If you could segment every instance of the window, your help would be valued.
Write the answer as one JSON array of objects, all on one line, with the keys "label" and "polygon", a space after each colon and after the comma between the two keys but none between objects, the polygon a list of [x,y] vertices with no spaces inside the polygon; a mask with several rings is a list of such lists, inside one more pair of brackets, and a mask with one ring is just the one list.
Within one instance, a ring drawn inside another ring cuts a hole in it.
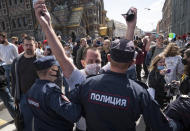
[{"label": "window", "polygon": [[17,0],[15,0],[15,4],[17,4]]},{"label": "window", "polygon": [[2,7],[2,1],[0,1],[0,10]]},{"label": "window", "polygon": [[11,7],[12,3],[12,0],[9,0],[9,4]]},{"label": "window", "polygon": [[22,1],[24,0],[20,0],[20,3],[24,2]]},{"label": "window", "polygon": [[30,8],[30,5],[28,4],[26,4],[26,8]]},{"label": "window", "polygon": [[6,7],[4,2],[3,4],[2,2],[2,7],[5,8]]},{"label": "window", "polygon": [[2,22],[2,29],[5,30],[5,22]]},{"label": "window", "polygon": [[24,17],[22,18],[24,27],[27,26],[26,17]]},{"label": "window", "polygon": [[4,8],[3,13],[6,14],[6,9],[5,10]]},{"label": "window", "polygon": [[18,27],[21,27],[21,23],[20,18],[17,19]]},{"label": "window", "polygon": [[12,20],[12,27],[15,28],[16,28],[16,24],[14,20]]}]

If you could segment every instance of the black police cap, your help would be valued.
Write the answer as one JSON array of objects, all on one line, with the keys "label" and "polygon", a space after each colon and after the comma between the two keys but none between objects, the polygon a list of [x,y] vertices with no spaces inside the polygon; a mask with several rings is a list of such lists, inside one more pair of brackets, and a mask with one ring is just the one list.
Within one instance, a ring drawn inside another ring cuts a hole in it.
[{"label": "black police cap", "polygon": [[54,56],[44,56],[46,57],[42,57],[34,61],[33,63],[37,71],[47,69],[54,65],[57,65],[58,67],[58,62],[56,60]]},{"label": "black police cap", "polygon": [[111,49],[110,54],[112,59],[117,62],[122,63],[127,63],[133,60],[134,59],[135,51],[134,45],[133,41],[130,41],[126,39],[120,39],[122,40],[117,40],[113,41],[111,45]]}]

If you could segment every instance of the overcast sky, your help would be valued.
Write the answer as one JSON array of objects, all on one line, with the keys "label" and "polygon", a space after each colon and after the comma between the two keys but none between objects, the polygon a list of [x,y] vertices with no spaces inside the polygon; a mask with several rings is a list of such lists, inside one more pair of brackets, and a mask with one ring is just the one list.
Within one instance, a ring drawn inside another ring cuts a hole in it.
[{"label": "overcast sky", "polygon": [[[125,21],[121,14],[126,13],[131,6],[136,7],[138,10],[138,15],[137,26],[141,29],[145,31],[150,31],[156,28],[156,26],[158,22],[162,17],[162,9],[165,0],[104,0],[104,6],[106,11],[107,9],[107,14],[108,18],[112,19],[125,23]],[[145,9],[145,8],[149,8],[150,10]]]}]

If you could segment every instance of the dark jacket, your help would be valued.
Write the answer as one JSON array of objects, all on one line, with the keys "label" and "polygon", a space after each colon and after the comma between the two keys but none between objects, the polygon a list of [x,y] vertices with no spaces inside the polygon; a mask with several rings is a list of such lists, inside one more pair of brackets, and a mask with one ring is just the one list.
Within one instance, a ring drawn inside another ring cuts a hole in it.
[{"label": "dark jacket", "polygon": [[29,105],[30,106],[34,116],[34,125],[35,131],[72,131],[73,127],[73,123],[80,119],[81,113],[81,106],[69,102],[69,101],[62,93],[60,89],[56,84],[46,80],[41,80],[37,79],[36,81],[27,93],[27,101]]},{"label": "dark jacket", "polygon": [[143,64],[144,60],[144,55],[142,49],[138,47],[135,48],[135,49],[138,54],[136,58],[136,64],[140,64],[139,65]]},{"label": "dark jacket", "polygon": [[188,94],[190,91],[190,76],[185,75],[185,76],[181,83],[180,88],[179,88],[181,93],[184,94]]},{"label": "dark jacket", "polygon": [[155,131],[159,131],[161,130],[166,131],[170,131],[169,127],[168,122],[160,110],[159,107],[144,88],[143,88],[133,80],[127,79],[126,74],[116,73],[109,71],[99,75],[88,78],[81,86],[77,87],[73,90],[72,90],[70,98],[75,103],[81,103],[84,117],[86,118],[88,130],[91,131],[135,131],[135,123],[141,115],[142,113],[146,124],[151,127]]},{"label": "dark jacket", "polygon": [[111,53],[110,52],[106,53],[103,49],[103,51],[101,51],[101,58],[102,60],[101,65],[102,67],[107,64],[108,60],[107,58],[107,54]]},{"label": "dark jacket", "polygon": [[182,129],[179,131],[190,131],[190,97],[185,97],[181,96],[178,98],[173,102],[169,105],[165,111],[165,113],[168,117],[172,119],[177,123],[180,124],[178,128]]},{"label": "dark jacket", "polygon": [[148,79],[148,83],[149,87],[154,88],[155,90],[155,99],[162,107],[164,103],[166,98],[166,92],[164,90],[166,82],[163,75],[160,75],[159,71],[157,69],[152,71],[149,73]]},{"label": "dark jacket", "polygon": [[77,68],[79,69],[83,69],[83,67],[81,63],[82,58],[83,54],[84,51],[86,47],[80,47],[77,52],[76,60]]}]

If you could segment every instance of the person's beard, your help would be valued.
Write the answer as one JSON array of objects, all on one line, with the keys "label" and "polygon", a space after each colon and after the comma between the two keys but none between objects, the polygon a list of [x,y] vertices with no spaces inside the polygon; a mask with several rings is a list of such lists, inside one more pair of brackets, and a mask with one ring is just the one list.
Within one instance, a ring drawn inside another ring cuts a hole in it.
[{"label": "person's beard", "polygon": [[30,49],[28,49],[24,52],[28,55],[34,55],[34,51]]}]

